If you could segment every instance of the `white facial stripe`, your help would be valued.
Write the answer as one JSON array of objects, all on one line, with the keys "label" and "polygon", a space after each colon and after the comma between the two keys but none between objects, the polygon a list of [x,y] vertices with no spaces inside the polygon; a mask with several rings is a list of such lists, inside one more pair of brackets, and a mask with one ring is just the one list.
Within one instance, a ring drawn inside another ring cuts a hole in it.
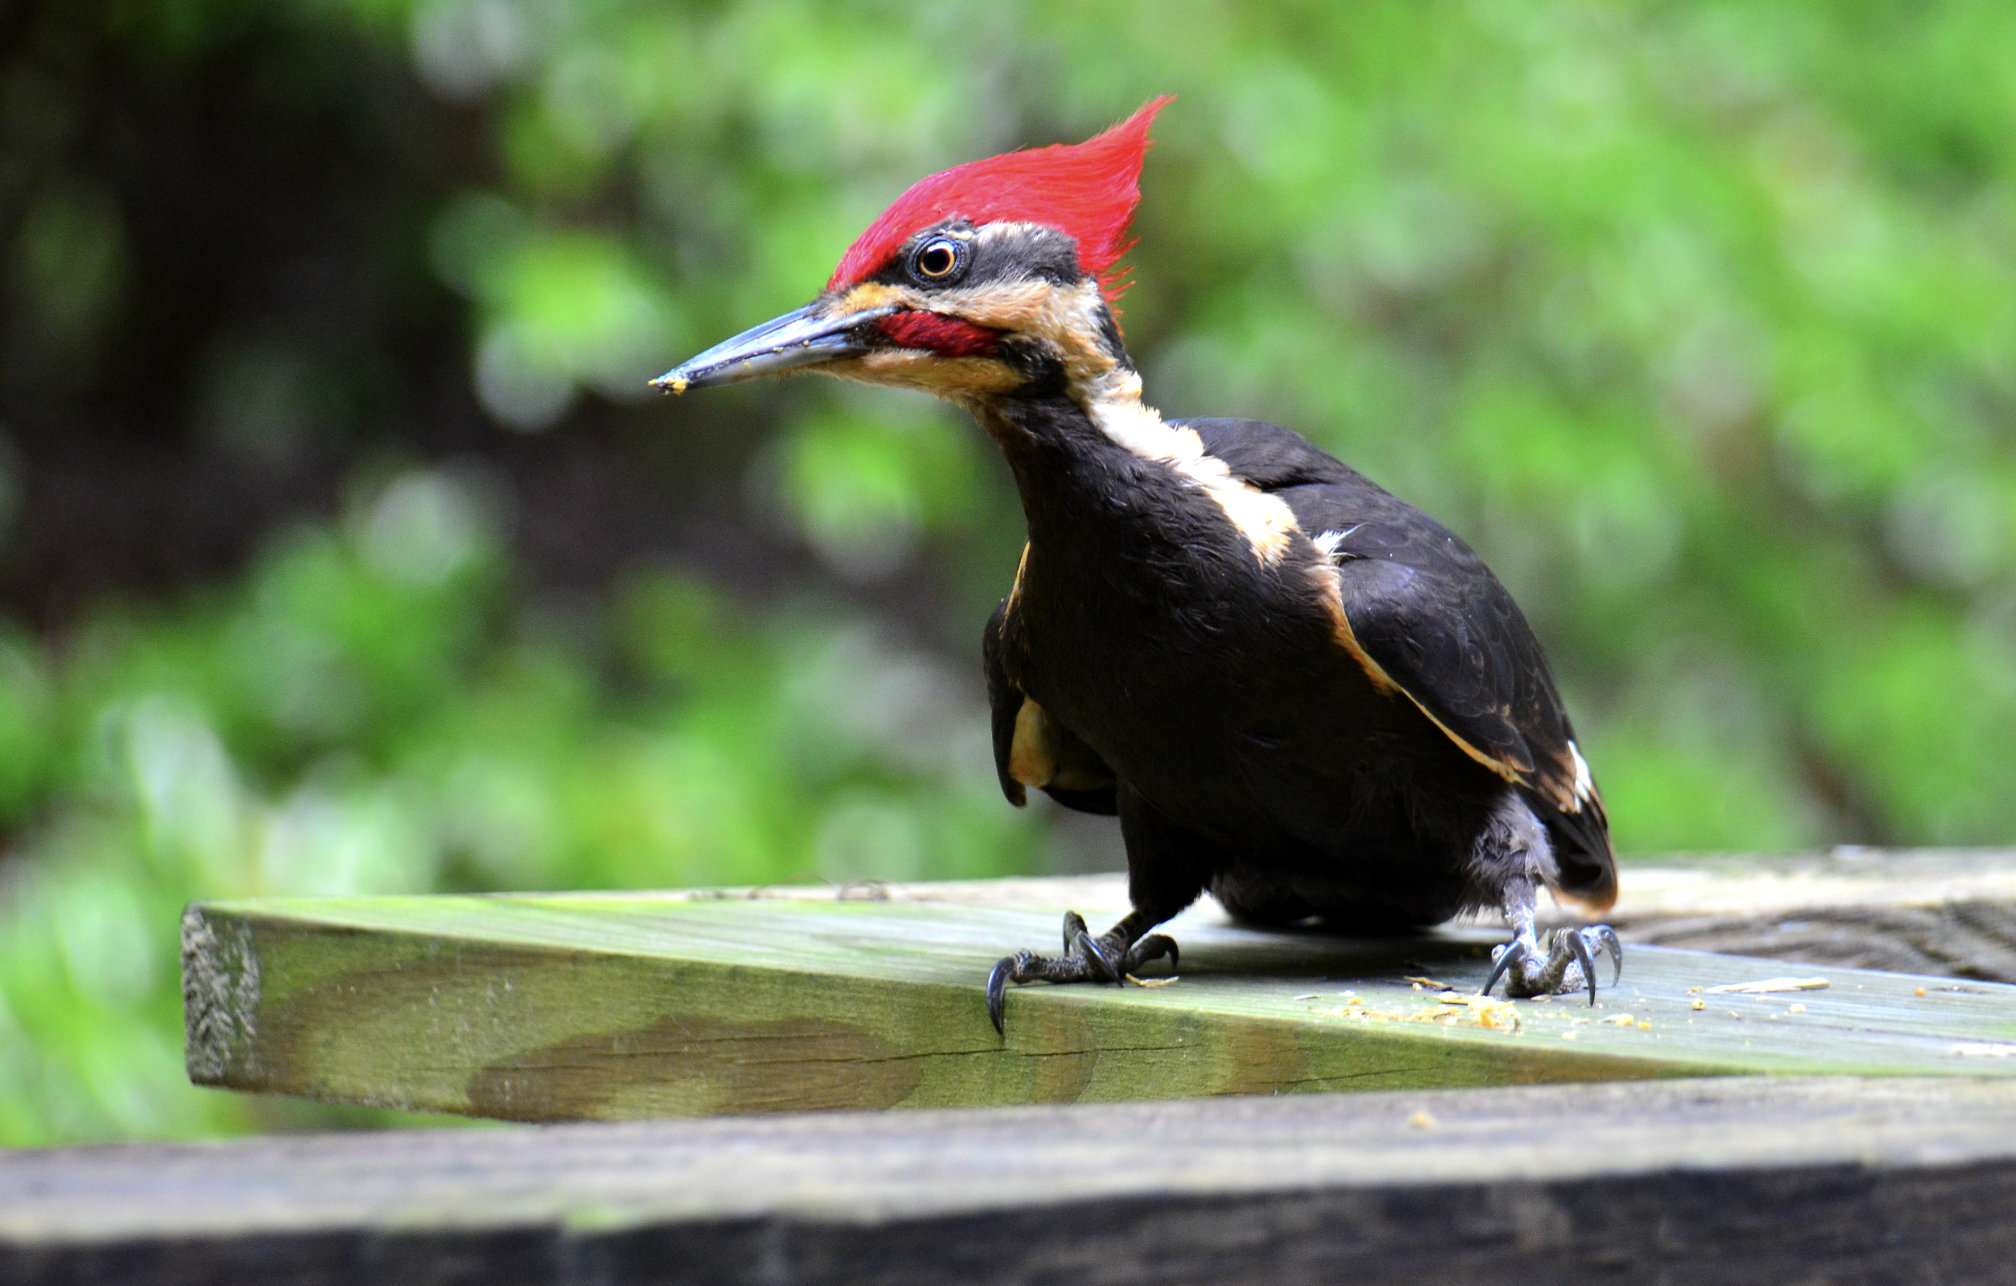
[{"label": "white facial stripe", "polygon": [[1269,566],[1281,560],[1299,529],[1287,503],[1233,476],[1223,461],[1207,453],[1194,430],[1171,427],[1142,400],[1139,374],[1121,365],[1101,340],[1103,300],[1096,283],[1088,280],[1068,286],[1033,279],[1025,283],[975,290],[969,303],[963,298],[957,314],[981,324],[1049,343],[1062,360],[1067,386],[1097,427],[1110,439],[1138,457],[1167,465],[1213,500],[1250,544],[1260,562]]},{"label": "white facial stripe", "polygon": [[[1173,428],[1142,401],[1139,375],[1121,365],[1102,340],[1104,301],[1097,283],[1089,279],[1068,285],[1033,277],[1023,281],[996,282],[924,292],[902,287],[863,285],[850,295],[850,305],[893,303],[940,313],[1048,345],[1060,359],[1069,391],[1105,436],[1142,459],[1163,463],[1214,501],[1248,542],[1262,565],[1274,565],[1284,556],[1299,529],[1286,503],[1231,475],[1223,461],[1206,453],[1195,431]],[[946,396],[981,398],[1002,390],[976,370],[958,387],[950,387],[940,374],[942,360],[919,364],[914,372],[891,354],[861,362],[861,376],[889,383],[911,382]],[[1028,233],[1033,225],[1004,223],[986,224],[974,234],[977,245]]]},{"label": "white facial stripe", "polygon": [[1094,423],[1112,440],[1140,458],[1165,464],[1210,497],[1244,536],[1262,565],[1273,565],[1283,557],[1299,528],[1286,502],[1233,476],[1222,459],[1207,454],[1198,435],[1190,428],[1174,428],[1140,400],[1140,379],[1133,371],[1117,368],[1096,380],[1089,396],[1074,388]]}]

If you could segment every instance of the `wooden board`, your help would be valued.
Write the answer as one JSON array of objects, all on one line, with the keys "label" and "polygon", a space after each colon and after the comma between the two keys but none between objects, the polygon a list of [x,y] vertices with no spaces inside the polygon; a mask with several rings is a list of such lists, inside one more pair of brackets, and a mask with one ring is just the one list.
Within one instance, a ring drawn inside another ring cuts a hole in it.
[{"label": "wooden board", "polygon": [[2016,1083],[1983,1081],[1729,1079],[949,1112],[814,1115],[0,1153],[0,1281],[31,1283],[468,1283],[568,1286],[737,1282],[1002,1285],[1040,1281],[1156,1286],[1178,1283],[1573,1283],[2002,1282],[2016,1249]]},{"label": "wooden board", "polygon": [[[1886,849],[1843,845],[1826,851],[1759,855],[1691,855],[1634,860],[1622,868],[1620,900],[1606,918],[1631,941],[1832,966],[1845,966],[2016,983],[2016,848]],[[1001,905],[1069,905],[1076,901],[1114,906],[1124,903],[1123,876],[1054,878],[735,891],[738,895],[812,897],[885,897]],[[1549,924],[1571,923],[1569,915],[1542,916]]]},{"label": "wooden board", "polygon": [[[524,1120],[603,1119],[825,1108],[965,1106],[1749,1073],[2006,1076],[2016,1072],[2016,988],[1832,969],[1827,990],[1750,996],[1708,994],[1704,989],[1788,973],[1779,962],[1634,947],[1623,984],[1592,1010],[1575,998],[1486,1006],[1444,1002],[1409,976],[1473,992],[1483,979],[1491,935],[1470,931],[1382,942],[1237,929],[1200,910],[1173,924],[1185,952],[1181,980],[1165,988],[1031,987],[1010,992],[1005,1042],[987,1024],[980,983],[989,965],[1009,948],[1055,944],[1059,910],[906,898],[872,900],[573,895],[281,901],[194,906],[184,924],[189,1071],[199,1083],[344,1101]],[[1096,920],[1121,908],[1079,903]]]},{"label": "wooden board", "polygon": [[[1938,906],[1971,903],[2016,904],[2016,847],[1883,849],[1863,846],[1838,846],[1827,850],[1765,854],[1682,854],[1633,858],[1621,866],[1619,901],[1607,917],[1614,923],[1636,924],[1706,916],[1770,918],[1799,911]],[[1125,876],[1117,872],[1092,875],[903,883],[867,880],[836,884],[666,891],[651,896],[691,899],[786,897],[796,899],[952,901],[973,904],[1041,906],[1078,903],[1125,906]]]},{"label": "wooden board", "polygon": [[2016,849],[1893,850],[1840,848],[1824,853],[1753,857],[1700,857],[1626,869],[1615,924],[1637,941],[1835,966],[1841,965],[2016,983]]},{"label": "wooden board", "polygon": [[[1632,941],[1800,962],[1930,974],[2016,983],[2016,848],[1886,849],[1842,845],[1826,851],[1776,854],[1683,855],[1630,861],[1622,871],[1620,900],[1606,918]],[[723,897],[954,902],[976,905],[1125,907],[1125,876],[1112,874],[919,883],[852,882],[840,885],[680,891],[653,896],[691,898]],[[1574,923],[1573,916],[1543,912],[1543,923]]]}]

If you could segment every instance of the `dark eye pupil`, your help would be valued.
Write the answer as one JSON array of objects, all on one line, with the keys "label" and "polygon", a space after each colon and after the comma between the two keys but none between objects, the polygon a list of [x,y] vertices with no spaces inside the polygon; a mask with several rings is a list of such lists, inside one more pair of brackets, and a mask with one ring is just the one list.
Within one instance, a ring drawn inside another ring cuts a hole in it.
[{"label": "dark eye pupil", "polygon": [[951,271],[954,265],[955,257],[953,250],[948,246],[941,243],[926,247],[920,255],[918,262],[919,271],[924,275],[930,277],[942,277]]}]

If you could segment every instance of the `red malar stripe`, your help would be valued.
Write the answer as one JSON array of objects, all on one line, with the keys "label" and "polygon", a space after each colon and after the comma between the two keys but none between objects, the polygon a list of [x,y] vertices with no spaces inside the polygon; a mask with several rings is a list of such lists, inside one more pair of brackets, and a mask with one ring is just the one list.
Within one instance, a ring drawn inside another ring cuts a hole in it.
[{"label": "red malar stripe", "polygon": [[928,312],[906,311],[882,319],[878,324],[883,333],[903,347],[928,350],[950,357],[987,356],[998,352],[997,333],[956,318]]}]

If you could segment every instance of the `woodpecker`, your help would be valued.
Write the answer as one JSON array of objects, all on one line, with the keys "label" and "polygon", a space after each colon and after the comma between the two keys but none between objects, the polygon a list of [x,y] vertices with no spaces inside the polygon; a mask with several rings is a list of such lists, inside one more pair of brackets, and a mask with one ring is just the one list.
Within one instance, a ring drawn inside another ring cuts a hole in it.
[{"label": "woodpecker", "polygon": [[1073,809],[1119,817],[1133,909],[1102,936],[1068,913],[1059,956],[1015,951],[986,980],[987,1013],[999,1031],[1008,984],[1121,981],[1152,960],[1178,961],[1175,941],[1152,930],[1208,891],[1238,920],[1268,926],[1315,920],[1340,932],[1404,932],[1484,908],[1503,912],[1512,931],[1484,985],[1521,997],[1597,988],[1596,957],[1607,952],[1618,979],[1623,949],[1608,926],[1556,930],[1543,949],[1534,919],[1541,888],[1600,913],[1615,901],[1615,866],[1605,809],[1531,626],[1480,557],[1446,528],[1284,427],[1240,419],[1167,420],[1145,402],[1113,308],[1151,126],[1165,95],[1094,139],[976,160],[918,181],[859,235],[813,302],[708,349],[652,383],[672,393],[797,370],[925,391],[967,408],[1006,458],[1024,509],[1028,537],[1010,588],[985,626],[982,650],[1000,788],[1019,807],[1032,787]]}]

